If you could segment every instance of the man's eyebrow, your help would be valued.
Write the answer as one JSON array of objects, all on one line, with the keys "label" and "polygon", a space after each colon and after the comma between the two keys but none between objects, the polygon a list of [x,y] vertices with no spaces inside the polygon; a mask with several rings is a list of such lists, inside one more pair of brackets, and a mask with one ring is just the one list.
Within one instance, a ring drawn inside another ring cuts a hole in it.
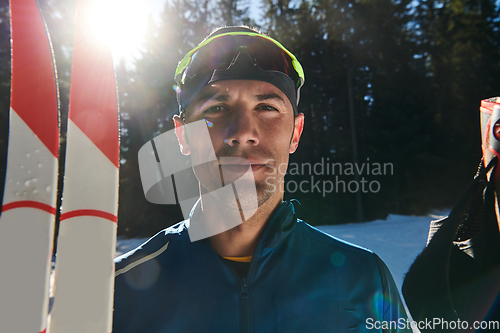
[{"label": "man's eyebrow", "polygon": [[230,100],[231,99],[229,95],[225,94],[222,94],[215,97],[216,93],[207,93],[205,94],[199,95],[193,102],[193,104],[202,104],[208,101],[213,99],[214,101],[221,102],[226,102]]},{"label": "man's eyebrow", "polygon": [[255,95],[254,98],[255,99],[259,101],[264,101],[272,99],[277,100],[283,103],[285,103],[285,102],[282,97],[277,94],[273,93],[267,93],[269,94],[265,94]]}]

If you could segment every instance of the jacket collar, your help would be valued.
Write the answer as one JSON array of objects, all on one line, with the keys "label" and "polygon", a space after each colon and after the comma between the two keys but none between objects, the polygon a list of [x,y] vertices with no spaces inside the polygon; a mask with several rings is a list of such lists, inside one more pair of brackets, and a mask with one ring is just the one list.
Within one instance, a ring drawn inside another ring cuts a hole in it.
[{"label": "jacket collar", "polygon": [[[289,235],[295,226],[297,219],[294,207],[292,203],[284,200],[276,209],[267,223],[256,249],[256,255],[258,250],[266,247],[266,249],[273,248]],[[198,200],[193,207],[189,216],[186,227],[189,228],[190,220],[196,215],[195,210],[200,210],[200,200]],[[201,242],[208,242],[208,238],[204,238]]]},{"label": "jacket collar", "polygon": [[258,246],[257,245],[257,250],[259,247],[266,248],[273,248],[285,238],[286,238],[296,225],[296,220],[297,220],[294,207],[291,202],[283,201],[276,209],[272,215],[265,228]]}]

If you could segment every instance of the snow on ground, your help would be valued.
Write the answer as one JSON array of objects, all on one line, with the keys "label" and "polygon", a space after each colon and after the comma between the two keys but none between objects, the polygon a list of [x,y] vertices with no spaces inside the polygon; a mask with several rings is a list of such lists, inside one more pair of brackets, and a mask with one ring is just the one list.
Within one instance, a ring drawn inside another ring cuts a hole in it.
[{"label": "snow on ground", "polygon": [[[343,240],[371,250],[377,254],[386,264],[390,270],[398,287],[401,290],[404,275],[417,255],[418,255],[426,245],[428,229],[430,221],[447,215],[447,212],[441,212],[436,214],[427,216],[413,216],[389,215],[387,219],[383,220],[378,220],[370,222],[317,227],[322,231]],[[134,239],[124,239],[119,237],[117,243],[117,256],[127,252],[135,248],[145,242],[148,238]]]},{"label": "snow on ground", "polygon": [[411,264],[419,253],[422,251],[426,244],[429,225],[431,221],[443,217],[448,214],[444,212],[443,213],[426,216],[415,216],[389,215],[387,219],[369,222],[348,224],[329,226],[321,226],[317,228],[324,232],[348,242],[368,249],[374,252],[383,260],[390,270],[400,291],[403,279]]},{"label": "snow on ground", "polygon": [[117,238],[116,253],[116,257],[120,256],[125,253],[129,252],[129,251],[134,249],[142,244],[147,241],[148,238],[137,238],[127,239],[120,237]]}]

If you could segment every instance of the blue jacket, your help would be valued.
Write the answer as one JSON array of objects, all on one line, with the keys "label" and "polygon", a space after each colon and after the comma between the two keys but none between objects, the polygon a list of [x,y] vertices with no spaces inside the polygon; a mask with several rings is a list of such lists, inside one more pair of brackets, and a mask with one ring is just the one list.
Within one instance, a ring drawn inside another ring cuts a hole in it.
[{"label": "blue jacket", "polygon": [[[213,251],[207,239],[190,243],[185,221],[160,232],[138,248],[116,259],[116,270],[113,333],[206,332],[368,332],[382,332],[374,327],[381,327],[384,321],[389,325],[402,327],[406,317],[397,289],[386,266],[374,253],[334,238],[310,226],[297,218],[292,204],[284,202],[276,211],[266,226],[255,252],[246,278],[240,278],[234,269]],[[405,331],[394,329],[383,332],[400,332]]]}]

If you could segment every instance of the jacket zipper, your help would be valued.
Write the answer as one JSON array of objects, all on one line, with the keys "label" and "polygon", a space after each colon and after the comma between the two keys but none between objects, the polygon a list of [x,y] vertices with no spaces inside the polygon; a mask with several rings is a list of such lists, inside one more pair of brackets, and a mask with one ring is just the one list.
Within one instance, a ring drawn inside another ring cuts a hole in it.
[{"label": "jacket zipper", "polygon": [[251,333],[251,328],[250,307],[249,298],[248,285],[247,278],[243,277],[240,281],[240,289],[241,311],[241,318],[242,328],[241,333]]},{"label": "jacket zipper", "polygon": [[[240,278],[240,290],[241,312],[241,333],[252,333],[252,321],[250,307],[250,296],[248,288],[249,283],[249,279],[251,279],[256,258],[260,253],[263,243],[269,232],[269,224],[262,235],[254,252],[254,258],[252,258],[248,272],[247,277]],[[278,216],[284,208],[282,205],[274,214]],[[234,271],[234,272],[239,278],[239,274]],[[272,221],[267,221],[269,223]]]}]

